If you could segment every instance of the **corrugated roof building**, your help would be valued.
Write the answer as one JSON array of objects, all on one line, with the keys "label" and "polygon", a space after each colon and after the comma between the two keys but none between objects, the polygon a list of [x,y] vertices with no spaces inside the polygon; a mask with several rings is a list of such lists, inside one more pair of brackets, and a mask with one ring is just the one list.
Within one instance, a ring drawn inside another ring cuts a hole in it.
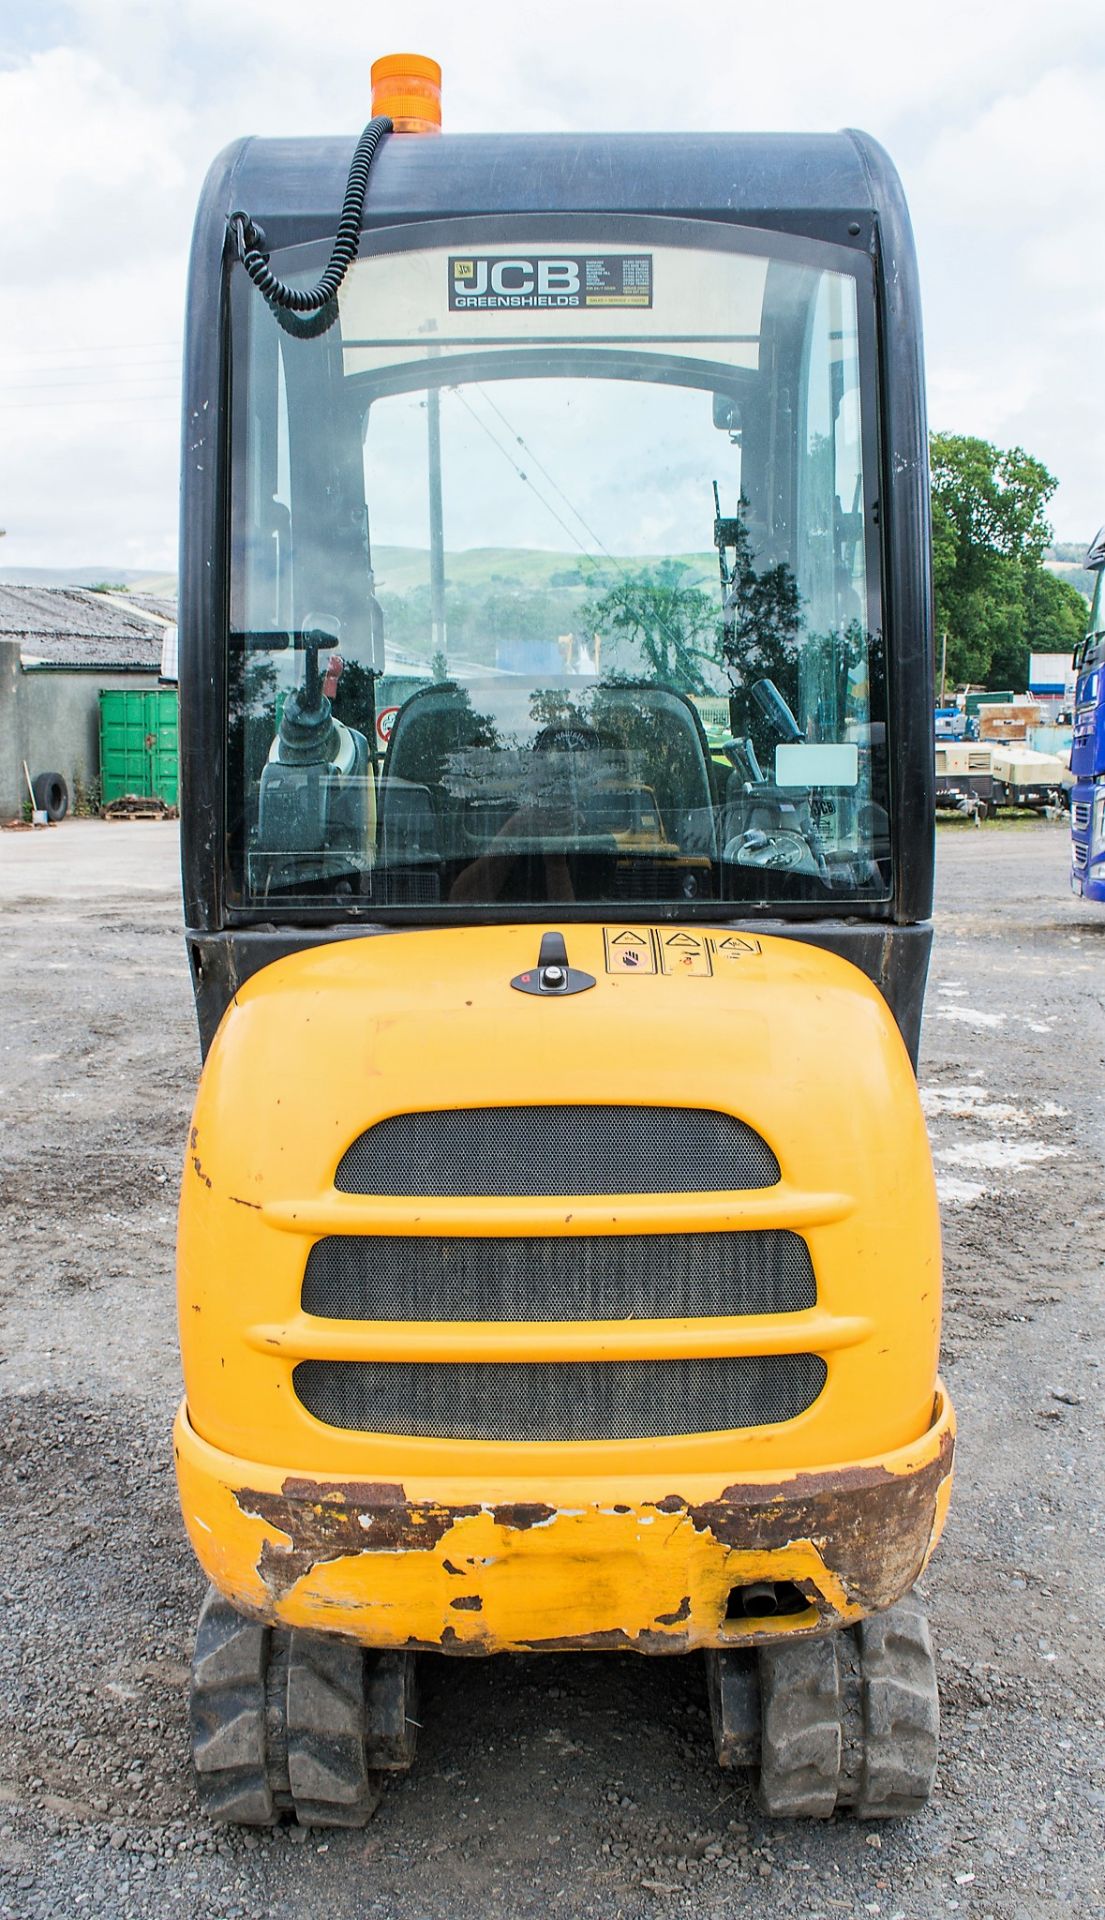
[{"label": "corrugated roof building", "polygon": [[80,786],[91,790],[99,778],[99,693],[103,688],[158,686],[166,657],[175,658],[175,605],[170,601],[98,590],[0,584],[0,820],[18,816],[27,797],[23,761],[33,777],[45,772],[61,773],[74,797]]}]

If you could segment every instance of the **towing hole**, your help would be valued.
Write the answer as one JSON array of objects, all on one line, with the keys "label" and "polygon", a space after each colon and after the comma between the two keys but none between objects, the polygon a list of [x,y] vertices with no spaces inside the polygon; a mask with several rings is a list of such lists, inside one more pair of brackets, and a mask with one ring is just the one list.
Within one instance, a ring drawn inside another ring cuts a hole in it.
[{"label": "towing hole", "polygon": [[759,1582],[730,1589],[725,1616],[726,1620],[740,1620],[794,1615],[806,1612],[811,1604],[808,1595],[791,1581]]}]

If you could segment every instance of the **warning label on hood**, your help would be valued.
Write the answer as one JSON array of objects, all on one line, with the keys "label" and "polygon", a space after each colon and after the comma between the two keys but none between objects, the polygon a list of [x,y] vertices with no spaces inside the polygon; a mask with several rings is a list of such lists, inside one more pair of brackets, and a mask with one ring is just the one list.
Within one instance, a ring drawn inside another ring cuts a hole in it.
[{"label": "warning label on hood", "polygon": [[540,255],[512,254],[449,256],[449,307],[451,311],[474,309],[491,311],[651,308],[653,296],[652,254]]}]

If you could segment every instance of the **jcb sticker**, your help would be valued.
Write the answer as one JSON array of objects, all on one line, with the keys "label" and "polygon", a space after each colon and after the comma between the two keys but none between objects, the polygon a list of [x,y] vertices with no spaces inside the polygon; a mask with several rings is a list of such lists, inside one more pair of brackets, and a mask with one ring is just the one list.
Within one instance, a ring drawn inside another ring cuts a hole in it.
[{"label": "jcb sticker", "polygon": [[657,965],[653,931],[649,928],[603,928],[607,973],[656,974]]},{"label": "jcb sticker", "polygon": [[681,930],[674,932],[661,932],[659,936],[662,971],[668,975],[684,975],[694,977],[711,976],[713,971],[710,944],[708,936]]},{"label": "jcb sticker", "polygon": [[635,308],[652,308],[652,254],[552,255],[503,254],[479,256],[449,257],[448,303],[451,311],[475,309],[490,311]]}]

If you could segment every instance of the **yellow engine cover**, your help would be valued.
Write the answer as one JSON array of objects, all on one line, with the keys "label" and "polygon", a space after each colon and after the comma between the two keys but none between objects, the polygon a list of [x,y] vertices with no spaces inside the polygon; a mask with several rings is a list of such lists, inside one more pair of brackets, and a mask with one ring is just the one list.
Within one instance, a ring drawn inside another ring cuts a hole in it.
[{"label": "yellow engine cover", "polygon": [[[176,1429],[184,1517],[201,1564],[230,1599],[263,1618],[351,1633],[368,1644],[486,1652],[507,1647],[614,1645],[666,1651],[819,1630],[891,1602],[910,1586],[938,1536],[950,1485],[953,1416],[936,1377],[941,1291],[938,1216],[929,1150],[912,1069],[880,993],[849,963],[800,942],[711,929],[567,926],[570,965],[594,976],[594,988],[560,998],[516,992],[510,982],[536,963],[539,927],[390,932],[319,946],[265,968],[235,995],[204,1067],[186,1161],[179,1236],[180,1319],[186,1398]],[[441,1237],[675,1235],[785,1227],[806,1241],[816,1281],[816,1303],[798,1312],[656,1319],[464,1321],[327,1319],[302,1311],[301,1291],[309,1248],[324,1236]],[[543,1442],[369,1433],[323,1423],[300,1400],[293,1375],[300,1362],[478,1363],[689,1360],[776,1353],[820,1355],[825,1385],[795,1418],[695,1434]],[[736,1116],[764,1139],[779,1161],[779,1181],[746,1191],[478,1197],[370,1196],[336,1190],[335,1172],[349,1145],[376,1122],[400,1113],[531,1105],[700,1108]],[[809,1604],[772,1623],[730,1617],[729,1594],[762,1579],[791,1582]]]}]

